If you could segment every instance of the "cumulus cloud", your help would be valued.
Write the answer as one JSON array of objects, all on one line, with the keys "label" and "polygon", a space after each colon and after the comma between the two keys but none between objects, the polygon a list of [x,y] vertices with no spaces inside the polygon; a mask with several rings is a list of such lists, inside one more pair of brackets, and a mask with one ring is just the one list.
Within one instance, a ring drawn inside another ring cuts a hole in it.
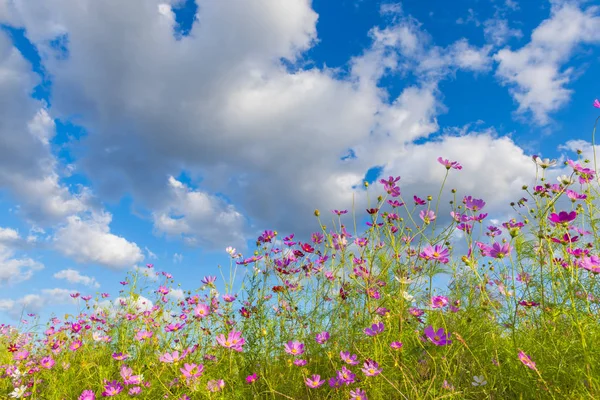
[{"label": "cumulus cloud", "polygon": [[484,22],[484,34],[487,41],[490,42],[496,46],[501,46],[508,42],[511,38],[521,38],[523,35],[520,29],[511,28],[507,19],[498,17],[489,19]]},{"label": "cumulus cloud", "polygon": [[77,301],[70,297],[70,291],[66,289],[58,288],[52,289],[44,289],[38,294],[29,294],[17,299],[0,299],[0,311],[4,312],[12,318],[17,319],[26,314],[27,313],[39,313],[48,306],[73,304]]},{"label": "cumulus cloud", "polygon": [[76,270],[70,269],[65,269],[67,270],[62,270],[54,274],[54,278],[67,280],[68,282],[75,283],[79,283],[88,286],[98,288],[100,287],[100,285],[95,278],[80,274],[80,272]]},{"label": "cumulus cloud", "polygon": [[[302,235],[319,228],[311,213],[315,209],[351,208],[354,195],[357,209],[364,208],[367,200],[359,188],[367,170],[380,165],[388,175],[428,174],[442,149],[434,144],[416,145],[414,141],[427,138],[438,130],[437,115],[444,111],[438,82],[461,70],[476,73],[489,71],[491,45],[476,47],[464,39],[439,47],[415,19],[403,13],[399,4],[382,7],[381,12],[392,16],[391,25],[370,30],[371,46],[351,59],[347,76],[326,68],[298,68],[297,61],[316,41],[317,16],[308,0],[281,0],[203,2],[188,37],[175,38],[171,2],[141,0],[79,1],[76,6],[65,0],[33,0],[19,3],[18,12],[29,36],[44,55],[44,66],[53,76],[53,113],[61,117],[76,115],[89,134],[73,145],[78,167],[94,184],[94,192],[104,199],[116,199],[130,193],[136,204],[149,210],[156,233],[180,238],[188,243],[217,248],[244,242],[247,237],[267,228]],[[57,249],[81,262],[126,266],[141,261],[138,246],[108,232],[108,214],[96,212],[97,217],[71,216],[57,234]],[[450,142],[463,151],[471,145],[498,149],[490,158],[516,160],[515,174],[521,172],[522,149],[490,134],[485,140],[475,136]],[[414,74],[416,82],[401,89],[394,99],[378,84],[387,73]],[[478,168],[484,168],[487,160],[474,154],[469,165],[475,180],[483,181],[494,190],[504,190],[502,198],[517,184],[501,174],[496,184],[476,176]],[[48,40],[68,36],[66,56],[50,46]],[[414,180],[413,191],[429,190],[429,176],[424,184]],[[176,178],[183,170],[190,179],[188,184]],[[83,237],[95,239],[92,243],[81,243]],[[356,156],[344,159],[350,150]]]},{"label": "cumulus cloud", "polygon": [[590,6],[584,9],[580,8],[578,2],[554,1],[551,8],[551,16],[540,24],[532,33],[530,42],[518,50],[502,49],[493,56],[498,63],[496,74],[502,83],[508,86],[511,94],[519,106],[516,112],[520,115],[530,113],[537,124],[544,125],[550,122],[549,114],[557,110],[569,101],[572,91],[567,85],[572,81],[575,70],[571,67],[565,67],[572,53],[581,45],[596,45],[600,43],[600,7]]},{"label": "cumulus cloud", "polygon": [[33,276],[35,272],[44,269],[43,264],[28,257],[20,257],[16,254],[18,250],[24,247],[25,242],[16,230],[9,228],[4,228],[0,227],[0,285],[11,285],[28,280]]},{"label": "cumulus cloud", "polygon": [[75,216],[68,217],[65,225],[58,229],[54,237],[54,247],[63,254],[81,263],[94,263],[116,269],[131,267],[144,259],[141,249],[134,243],[128,241],[124,238],[110,233],[109,225],[112,219],[112,215],[106,211],[100,214],[92,213],[86,218]]}]

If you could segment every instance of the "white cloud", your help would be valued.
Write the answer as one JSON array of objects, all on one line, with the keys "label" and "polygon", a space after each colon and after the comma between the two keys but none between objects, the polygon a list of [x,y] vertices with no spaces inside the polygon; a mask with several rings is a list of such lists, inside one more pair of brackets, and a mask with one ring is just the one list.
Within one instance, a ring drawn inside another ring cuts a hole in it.
[{"label": "white cloud", "polygon": [[545,20],[533,31],[530,42],[518,50],[502,49],[493,58],[499,63],[496,75],[509,89],[512,96],[519,104],[517,114],[531,113],[535,122],[542,125],[549,123],[549,113],[556,111],[569,101],[572,91],[568,87],[574,73],[574,69],[564,67],[577,46],[584,44],[600,44],[600,8],[593,6],[581,10],[575,2],[555,1],[552,6],[550,18]]},{"label": "white cloud", "polygon": [[17,250],[25,246],[25,243],[17,231],[13,229],[0,227],[0,285],[11,285],[28,280],[33,276],[35,272],[44,268],[44,265],[39,262],[27,257],[20,258],[16,254]]},{"label": "white cloud", "polygon": [[100,287],[99,283],[97,282],[95,278],[80,274],[80,272],[76,270],[70,269],[65,269],[67,270],[62,270],[54,274],[54,278],[59,279],[64,279],[72,283],[80,283],[87,286],[98,288]]},{"label": "white cloud", "polygon": [[176,253],[173,256],[173,262],[176,263],[181,263],[184,257],[182,254]]},{"label": "white cloud", "polygon": [[171,236],[180,236],[194,241],[200,241],[204,245],[210,248],[218,248],[223,243],[232,243],[232,245],[243,246],[244,242],[243,231],[245,223],[244,217],[232,206],[217,198],[200,191],[193,190],[171,176],[168,181],[171,189],[171,198],[165,209],[155,212],[153,216],[155,231]]},{"label": "white cloud", "polygon": [[509,27],[507,19],[501,18],[493,18],[485,21],[484,24],[484,34],[487,41],[492,43],[496,46],[501,46],[513,38],[521,38],[523,35],[520,29],[513,28]]},{"label": "white cloud", "polygon": [[94,263],[113,268],[126,268],[142,261],[144,257],[139,247],[134,243],[128,241],[124,238],[110,233],[109,225],[113,216],[107,212],[100,213],[93,213],[87,218],[82,218],[78,216],[68,216],[66,225],[58,229],[54,237],[54,247],[63,254],[81,263]]},{"label": "white cloud", "polygon": [[45,289],[41,290],[40,294],[29,294],[17,299],[0,299],[0,311],[4,312],[12,318],[17,319],[23,316],[27,313],[40,313],[45,307],[70,304],[76,303],[76,300],[70,297],[70,290],[59,288],[55,288],[53,289]]}]

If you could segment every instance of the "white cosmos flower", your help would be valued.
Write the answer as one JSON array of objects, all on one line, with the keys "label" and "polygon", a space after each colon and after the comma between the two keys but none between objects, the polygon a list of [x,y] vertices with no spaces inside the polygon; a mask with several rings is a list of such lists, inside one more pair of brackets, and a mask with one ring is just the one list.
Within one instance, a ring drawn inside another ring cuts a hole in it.
[{"label": "white cosmos flower", "polygon": [[537,156],[534,159],[535,163],[542,168],[545,169],[552,166],[556,165],[557,161],[558,160],[554,159],[551,160],[547,158],[543,159]]},{"label": "white cosmos flower", "polygon": [[27,388],[25,385],[23,385],[17,388],[14,388],[13,392],[10,393],[10,397],[15,398],[21,398],[24,394]]},{"label": "white cosmos flower", "polygon": [[474,376],[473,379],[472,385],[475,386],[483,386],[487,384],[487,382],[484,377],[483,375],[481,376]]}]

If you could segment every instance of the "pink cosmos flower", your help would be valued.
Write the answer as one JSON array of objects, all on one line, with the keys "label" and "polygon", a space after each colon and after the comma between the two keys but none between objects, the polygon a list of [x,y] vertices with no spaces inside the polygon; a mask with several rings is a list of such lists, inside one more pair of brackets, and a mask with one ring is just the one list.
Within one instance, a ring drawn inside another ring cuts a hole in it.
[{"label": "pink cosmos flower", "polygon": [[419,214],[419,217],[423,220],[425,224],[428,224],[435,220],[436,218],[435,212],[431,210],[427,211],[425,210],[421,210]]},{"label": "pink cosmos flower", "polygon": [[30,353],[28,351],[24,350],[14,353],[13,358],[15,361],[19,361],[24,360],[28,358]]},{"label": "pink cosmos flower", "polygon": [[181,359],[179,351],[175,351],[172,353],[168,353],[168,352],[164,354],[159,357],[159,361],[163,362],[164,363],[173,363],[177,362]]},{"label": "pink cosmos flower", "polygon": [[337,377],[340,382],[349,385],[355,382],[356,375],[344,365],[341,370],[337,371]]},{"label": "pink cosmos flower", "polygon": [[305,352],[305,347],[303,343],[296,341],[290,341],[284,345],[284,349],[286,353],[296,356],[301,355]]},{"label": "pink cosmos flower", "polygon": [[224,347],[240,352],[243,350],[242,347],[245,343],[245,339],[241,336],[242,332],[238,331],[234,330],[230,331],[227,338],[222,334],[218,335],[216,339],[219,344]]},{"label": "pink cosmos flower", "polygon": [[442,308],[447,306],[449,302],[448,298],[444,296],[433,296],[431,299],[431,307],[435,309],[436,308]]},{"label": "pink cosmos flower", "polygon": [[294,365],[299,366],[305,366],[307,363],[307,361],[303,359],[296,359],[293,361]]},{"label": "pink cosmos flower", "polygon": [[485,205],[486,203],[481,199],[476,199],[471,196],[468,196],[464,197],[463,202],[464,203],[466,208],[474,212],[480,211]]},{"label": "pink cosmos flower", "polygon": [[72,342],[70,346],[69,345],[70,350],[75,351],[82,347],[82,341],[80,340],[76,340]]},{"label": "pink cosmos flower", "polygon": [[125,354],[121,352],[117,353],[116,352],[112,354],[112,358],[116,360],[121,361],[125,360],[130,357],[128,356],[130,355]]},{"label": "pink cosmos flower", "polygon": [[433,260],[438,261],[445,264],[449,262],[449,253],[448,249],[443,248],[443,246],[439,245],[435,245],[435,248],[430,245],[422,250],[419,256],[424,259],[429,260]]},{"label": "pink cosmos flower", "polygon": [[501,244],[497,242],[490,246],[485,245],[481,243],[477,242],[477,246],[482,250],[483,255],[498,259],[504,258],[505,256],[509,255],[512,250],[512,248],[509,243]]},{"label": "pink cosmos flower", "polygon": [[396,341],[389,344],[392,349],[399,350],[403,347],[403,343],[398,341]]},{"label": "pink cosmos flower", "polygon": [[350,400],[368,400],[367,396],[366,391],[363,390],[359,388],[350,391]]},{"label": "pink cosmos flower", "polygon": [[582,257],[578,262],[579,266],[595,274],[600,273],[600,257],[599,257],[595,255],[592,255],[588,257]]},{"label": "pink cosmos flower", "polygon": [[202,376],[204,370],[204,366],[202,364],[196,365],[198,364],[190,363],[192,364],[185,363],[183,368],[180,368],[180,370],[184,376],[188,379],[194,379],[198,378]]},{"label": "pink cosmos flower", "polygon": [[532,361],[532,360],[529,355],[525,354],[522,350],[518,352],[518,357],[519,359],[524,365],[533,370],[536,370],[536,363]]},{"label": "pink cosmos flower", "polygon": [[141,393],[141,387],[137,386],[133,386],[135,387],[131,387],[128,391],[128,394],[131,396],[135,396]]},{"label": "pink cosmos flower", "polygon": [[309,387],[312,388],[317,388],[321,386],[325,381],[326,380],[321,380],[321,379],[320,375],[312,375],[312,377],[308,378],[308,376],[305,380],[305,384]]},{"label": "pink cosmos flower", "polygon": [[323,344],[329,340],[330,336],[329,332],[325,331],[324,332],[318,333],[315,338],[316,342],[319,344]]},{"label": "pink cosmos flower", "polygon": [[151,331],[140,331],[135,335],[135,339],[139,341],[143,341],[152,337],[153,336],[153,332]]},{"label": "pink cosmos flower", "polygon": [[346,351],[347,352],[340,352],[340,356],[342,360],[348,364],[352,365],[356,365],[360,362],[357,361],[357,355],[353,354],[354,355],[350,355],[350,352]]},{"label": "pink cosmos flower", "polygon": [[600,100],[596,99],[595,98],[593,105],[596,108],[600,108]]},{"label": "pink cosmos flower", "polygon": [[48,356],[45,357],[44,357],[40,360],[40,364],[43,368],[50,369],[55,365],[55,362],[52,357]]},{"label": "pink cosmos flower", "polygon": [[463,169],[462,168],[462,166],[456,161],[450,161],[447,159],[443,159],[442,157],[438,157],[437,161],[441,164],[445,166],[447,170],[450,170],[451,168],[459,170]]},{"label": "pink cosmos flower", "polygon": [[84,390],[78,398],[78,400],[95,400],[96,398],[95,393],[91,390]]},{"label": "pink cosmos flower", "polygon": [[194,315],[197,317],[202,318],[207,317],[210,313],[211,310],[209,306],[203,303],[199,303],[194,309]]},{"label": "pink cosmos flower", "polygon": [[375,376],[379,375],[382,371],[377,362],[376,362],[372,360],[368,359],[364,362],[362,370],[363,372],[366,376]]},{"label": "pink cosmos flower", "polygon": [[112,397],[117,395],[123,391],[123,386],[117,381],[115,380],[110,382],[106,382],[104,386],[104,391],[102,392],[102,396],[105,397]]}]

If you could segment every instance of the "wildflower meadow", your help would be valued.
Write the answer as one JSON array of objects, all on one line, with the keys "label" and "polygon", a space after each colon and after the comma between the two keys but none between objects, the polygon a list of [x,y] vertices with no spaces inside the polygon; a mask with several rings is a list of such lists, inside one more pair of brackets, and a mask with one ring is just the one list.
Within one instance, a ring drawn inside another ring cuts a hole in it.
[{"label": "wildflower meadow", "polygon": [[[494,223],[487,219],[486,201],[447,187],[443,181],[437,197],[422,193],[403,193],[401,176],[378,180],[387,195],[371,199],[368,210],[314,211],[316,230],[306,242],[268,229],[257,239],[254,255],[245,257],[230,246],[230,272],[198,278],[197,289],[188,291],[180,302],[167,295],[177,286],[177,277],[150,264],[146,266],[161,278],[153,282],[138,272],[124,277],[116,306],[100,306],[109,293],[72,293],[79,306],[78,314],[52,317],[50,321],[37,320],[25,326],[0,326],[0,397],[53,400],[90,400],[102,398],[180,399],[600,399],[600,294],[599,211],[596,160],[570,159],[564,162],[571,174],[548,180],[546,174],[558,161],[533,157],[531,167],[537,170],[537,182],[523,187],[523,197],[511,203],[515,218]],[[440,157],[430,167],[445,169],[446,174],[461,174],[461,162]],[[452,195],[450,203],[441,203],[443,193]],[[367,224],[359,230],[359,219],[366,216]]]}]

